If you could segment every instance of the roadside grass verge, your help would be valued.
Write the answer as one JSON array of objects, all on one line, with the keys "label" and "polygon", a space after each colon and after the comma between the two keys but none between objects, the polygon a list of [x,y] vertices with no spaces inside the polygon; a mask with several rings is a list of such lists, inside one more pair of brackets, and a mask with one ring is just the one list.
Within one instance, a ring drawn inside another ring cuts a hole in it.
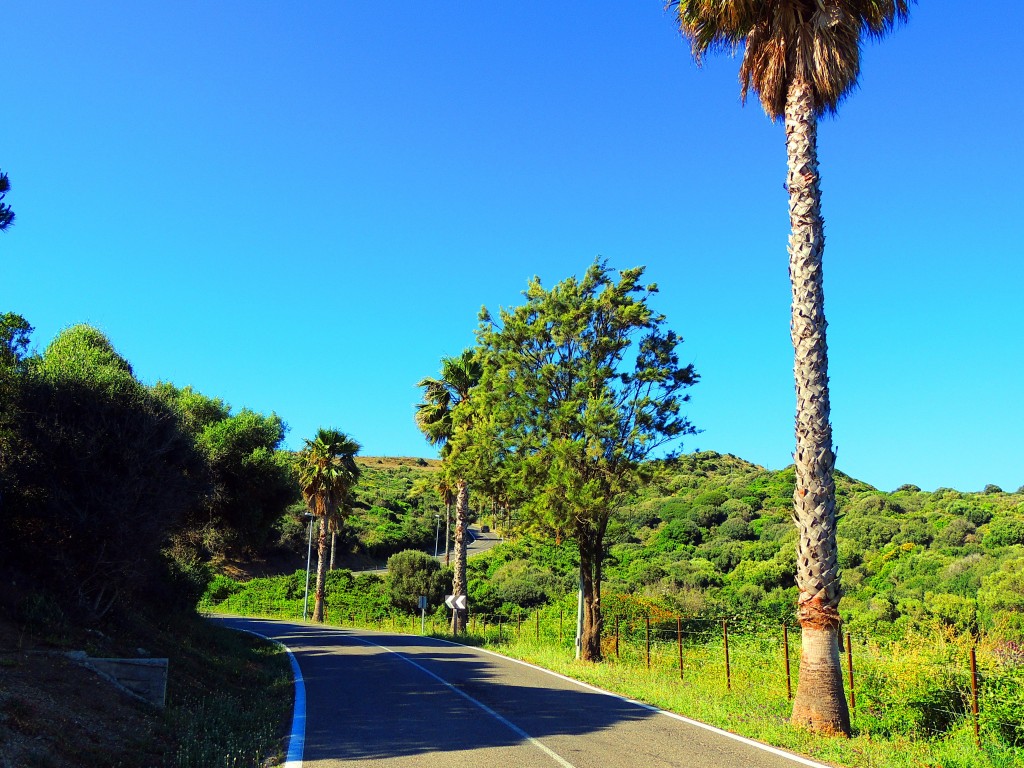
[{"label": "roadside grass verge", "polygon": [[276,765],[281,761],[285,746],[282,739],[290,721],[293,693],[290,663],[284,650],[258,637],[197,620],[189,631],[179,636],[177,646],[172,652],[165,725],[171,747],[166,764],[173,768],[262,768],[271,757]]}]

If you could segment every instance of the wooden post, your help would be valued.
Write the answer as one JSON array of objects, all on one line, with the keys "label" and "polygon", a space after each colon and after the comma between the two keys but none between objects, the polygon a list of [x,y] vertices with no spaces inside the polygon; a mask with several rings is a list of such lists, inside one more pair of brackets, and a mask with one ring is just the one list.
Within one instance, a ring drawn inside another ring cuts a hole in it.
[{"label": "wooden post", "polygon": [[615,621],[615,652],[616,658],[619,658],[619,618],[616,614]]},{"label": "wooden post", "polygon": [[729,656],[727,620],[723,619],[722,622],[725,657],[725,667],[726,673],[727,691],[731,691],[731,676]]},{"label": "wooden post", "polygon": [[679,669],[680,679],[682,682],[684,675],[684,665],[681,626],[681,617],[677,617],[677,643],[678,649]]},{"label": "wooden post", "polygon": [[980,737],[977,674],[976,655],[975,646],[970,647],[970,664],[971,678],[972,700],[972,709],[976,746],[981,747]]},{"label": "wooden post", "polygon": [[651,647],[650,624],[650,617],[646,615],[645,620],[646,652],[646,662],[648,670],[651,668]]},{"label": "wooden post", "polygon": [[563,639],[563,627],[564,609],[560,609],[559,616],[559,633],[558,635],[559,643],[561,643]]},{"label": "wooden post", "polygon": [[788,628],[785,622],[783,624],[783,640],[784,658],[787,687],[787,699],[792,700],[791,674],[788,635]]},{"label": "wooden post", "polygon": [[855,715],[854,672],[852,654],[852,643],[851,634],[847,632],[846,640],[847,660],[849,683],[849,698],[851,713]]},{"label": "wooden post", "polygon": [[536,634],[535,632],[536,639],[539,643],[540,635],[540,611],[538,610],[535,615],[535,624]]},{"label": "wooden post", "polygon": [[502,640],[502,622],[501,617],[499,614],[498,623],[498,642],[500,643]]}]

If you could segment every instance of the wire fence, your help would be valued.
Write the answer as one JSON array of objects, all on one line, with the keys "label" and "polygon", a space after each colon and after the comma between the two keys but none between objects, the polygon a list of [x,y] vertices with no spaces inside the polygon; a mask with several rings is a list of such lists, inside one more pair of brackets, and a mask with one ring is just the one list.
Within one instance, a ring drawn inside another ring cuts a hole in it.
[{"label": "wire fence", "polygon": [[[913,643],[859,638],[842,630],[840,648],[845,690],[855,731],[881,735],[932,738],[959,727],[973,728],[975,744],[980,748],[984,739],[995,739],[1011,747],[1024,746],[1024,650],[1011,643],[987,643],[949,634],[924,637]],[[637,670],[667,684],[699,684],[703,694],[752,698],[760,706],[771,701],[781,708],[797,693],[800,658],[800,627],[706,617],[660,616],[605,614],[601,634],[601,650],[605,663]],[[470,614],[464,640],[484,646],[530,645],[571,658],[575,655],[576,613],[552,605],[536,611],[512,611],[510,615]],[[335,605],[326,602],[325,622],[338,627],[349,626],[404,633],[450,636],[450,618],[441,611],[420,615]],[[303,620],[302,599],[268,599],[240,592],[219,604],[201,603],[201,612],[230,612],[244,615]]]}]

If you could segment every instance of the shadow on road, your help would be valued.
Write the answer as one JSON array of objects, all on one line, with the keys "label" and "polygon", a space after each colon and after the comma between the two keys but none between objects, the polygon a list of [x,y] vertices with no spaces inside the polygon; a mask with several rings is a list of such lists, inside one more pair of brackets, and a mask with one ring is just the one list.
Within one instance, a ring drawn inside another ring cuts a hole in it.
[{"label": "shadow on road", "polygon": [[[617,698],[586,690],[524,666],[430,638],[394,634],[328,629],[271,621],[225,619],[228,626],[243,626],[285,643],[295,651],[306,682],[307,724],[305,758],[312,766],[316,760],[366,760],[514,746],[527,740],[522,732],[540,740],[554,736],[580,736],[605,730],[620,724],[653,717],[652,711]],[[517,731],[464,696],[470,697],[522,730]],[[459,695],[436,678],[442,679],[466,696]]]}]

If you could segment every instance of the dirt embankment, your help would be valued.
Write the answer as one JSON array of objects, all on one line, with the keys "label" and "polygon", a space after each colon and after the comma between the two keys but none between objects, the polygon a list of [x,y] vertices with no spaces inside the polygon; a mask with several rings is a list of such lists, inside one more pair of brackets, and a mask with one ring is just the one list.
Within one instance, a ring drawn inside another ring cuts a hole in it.
[{"label": "dirt embankment", "polygon": [[114,766],[158,765],[163,764],[162,717],[156,710],[131,698],[91,671],[68,659],[64,653],[75,645],[93,655],[120,655],[124,652],[100,633],[83,633],[79,636],[62,638],[56,642],[32,636],[0,615],[0,768],[110,768]]}]

